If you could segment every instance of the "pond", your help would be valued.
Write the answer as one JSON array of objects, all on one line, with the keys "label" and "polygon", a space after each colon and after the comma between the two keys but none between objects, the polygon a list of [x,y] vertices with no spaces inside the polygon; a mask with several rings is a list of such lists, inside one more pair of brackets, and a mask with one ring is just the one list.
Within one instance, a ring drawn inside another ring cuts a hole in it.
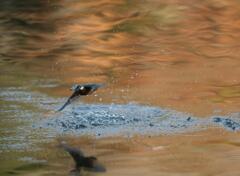
[{"label": "pond", "polygon": [[[211,0],[207,1],[187,0],[158,1],[152,0],[121,0],[117,1],[103,0],[98,1],[86,0],[79,1],[49,0],[9,0],[0,2],[0,149],[0,175],[68,175],[74,164],[69,155],[57,147],[60,141],[65,141],[69,144],[83,150],[86,155],[94,155],[106,166],[107,173],[95,173],[84,171],[81,175],[163,175],[167,176],[184,175],[194,176],[207,175],[239,175],[240,149],[239,133],[240,127],[240,58],[239,42],[240,36],[240,0]],[[61,112],[56,112],[65,102],[71,94],[70,88],[77,83],[102,83],[106,85],[92,94],[67,107]]]}]

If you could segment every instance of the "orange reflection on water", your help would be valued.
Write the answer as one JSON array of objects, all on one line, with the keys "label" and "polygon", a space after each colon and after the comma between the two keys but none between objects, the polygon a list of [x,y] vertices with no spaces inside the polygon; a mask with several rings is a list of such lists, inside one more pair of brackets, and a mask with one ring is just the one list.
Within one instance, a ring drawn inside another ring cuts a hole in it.
[{"label": "orange reflection on water", "polygon": [[[113,102],[113,95],[119,97],[118,102],[134,101],[193,113],[197,115],[207,115],[212,114],[216,111],[223,113],[236,112],[240,104],[239,97],[239,74],[240,76],[238,41],[240,35],[237,15],[238,11],[237,1],[222,1],[218,4],[214,1],[205,2],[185,1],[174,1],[170,3],[164,3],[156,1],[138,5],[134,8],[134,4],[124,2],[115,4],[105,2],[98,6],[94,3],[85,3],[74,4],[74,9],[85,9],[86,11],[79,10],[79,16],[73,9],[72,13],[78,16],[69,17],[70,22],[63,26],[64,43],[73,43],[73,50],[62,54],[60,59],[64,74],[59,78],[69,85],[74,82],[106,82],[111,87],[101,93],[105,102]],[[151,11],[145,8],[145,4]],[[69,10],[73,8],[71,5]]]},{"label": "orange reflection on water", "polygon": [[[235,133],[229,133],[219,129],[211,129],[211,130],[187,134],[183,134],[167,136],[150,137],[146,136],[137,136],[130,138],[115,137],[95,140],[94,138],[84,138],[86,137],[76,138],[77,137],[67,139],[68,143],[78,148],[80,148],[89,155],[94,155],[98,157],[98,160],[106,166],[107,172],[103,175],[165,175],[169,176],[178,175],[224,175],[229,174],[238,175],[239,173],[238,164],[240,160],[240,153],[238,135]],[[73,161],[69,156],[64,154],[61,150],[57,150],[57,158],[59,165],[57,167],[67,173],[73,165]],[[54,166],[54,158],[50,165]],[[59,157],[63,155],[66,157]]]}]

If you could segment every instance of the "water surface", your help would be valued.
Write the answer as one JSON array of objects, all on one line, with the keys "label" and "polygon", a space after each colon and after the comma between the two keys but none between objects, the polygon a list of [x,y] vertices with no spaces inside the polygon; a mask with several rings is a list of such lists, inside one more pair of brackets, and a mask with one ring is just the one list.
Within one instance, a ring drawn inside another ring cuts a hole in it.
[{"label": "water surface", "polygon": [[[78,147],[82,147],[87,153],[99,156],[108,169],[107,175],[239,175],[238,166],[240,156],[238,133],[240,98],[240,62],[239,57],[240,23],[240,2],[233,0],[211,0],[207,1],[187,0],[173,0],[168,2],[151,0],[114,1],[104,0],[97,1],[31,0],[22,1],[16,0],[0,1],[0,158],[0,175],[67,175],[72,163],[69,157],[56,148],[57,141],[62,139]],[[55,110],[60,107],[71,93],[69,89],[74,83],[92,83],[90,82],[105,83],[106,87],[97,91],[94,95],[84,98],[80,104],[75,105],[83,114],[83,119],[78,115],[74,116],[71,106],[62,113],[56,115]],[[106,126],[101,131],[102,126],[87,128],[90,132],[84,131],[59,129],[59,123],[79,119],[81,124],[90,126],[93,121]],[[124,135],[114,128],[113,122],[129,130]],[[233,121],[224,120],[220,122],[213,117],[229,118]],[[81,120],[96,117],[85,124]],[[146,127],[154,130],[143,134]],[[135,130],[137,123],[141,130]],[[39,127],[43,123],[51,125]],[[131,122],[129,127],[125,122]],[[228,128],[229,123],[234,128]],[[108,121],[104,121],[105,114]]]}]

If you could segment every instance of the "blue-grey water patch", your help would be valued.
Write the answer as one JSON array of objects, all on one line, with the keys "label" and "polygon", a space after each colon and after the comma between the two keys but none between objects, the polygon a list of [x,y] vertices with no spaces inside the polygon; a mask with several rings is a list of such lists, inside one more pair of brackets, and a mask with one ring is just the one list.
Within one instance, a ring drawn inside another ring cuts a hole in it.
[{"label": "blue-grey water patch", "polygon": [[99,136],[124,135],[131,135],[138,134],[151,135],[168,134],[188,132],[193,131],[207,129],[210,125],[214,126],[215,121],[211,118],[201,118],[190,116],[189,114],[177,112],[171,110],[163,109],[156,107],[142,105],[131,103],[127,104],[82,104],[72,109],[68,107],[65,111],[55,114],[50,118],[45,119],[35,126],[39,128],[47,128],[52,130],[50,131],[60,134],[71,134],[80,135],[87,134]]},{"label": "blue-grey water patch", "polygon": [[238,114],[238,118],[234,117],[236,118],[231,117],[233,118],[221,117],[213,117],[212,119],[214,123],[215,121],[215,123],[220,125],[226,129],[228,130],[235,131],[239,131],[240,129],[240,117]]},{"label": "blue-grey water patch", "polygon": [[[51,98],[44,94],[30,91],[25,88],[2,88],[0,92],[1,108],[0,112],[1,118],[0,120],[1,124],[0,132],[1,136],[0,141],[0,149],[5,150],[11,150],[26,149],[33,144],[35,144],[50,140],[60,135],[70,134],[77,135],[93,135],[99,137],[118,135],[126,135],[130,136],[135,134],[152,135],[168,134],[183,133],[197,131],[209,128],[222,128],[231,131],[240,131],[240,114],[238,113],[227,116],[219,116],[200,118],[202,117],[195,117],[190,114],[178,112],[168,109],[134,103],[122,104],[87,104],[83,103],[69,106],[61,112],[55,111],[65,102],[65,98]],[[35,147],[36,151],[39,148]]]}]

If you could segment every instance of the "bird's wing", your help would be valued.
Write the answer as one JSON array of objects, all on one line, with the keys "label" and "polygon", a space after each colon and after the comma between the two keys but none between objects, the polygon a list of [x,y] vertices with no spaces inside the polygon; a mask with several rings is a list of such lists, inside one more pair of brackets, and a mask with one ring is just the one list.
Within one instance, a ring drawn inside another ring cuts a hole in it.
[{"label": "bird's wing", "polygon": [[75,93],[71,93],[73,94],[71,95],[63,106],[56,111],[61,111],[68,105],[73,101],[75,101],[73,100],[79,96],[78,92],[73,92]]},{"label": "bird's wing", "polygon": [[68,99],[67,101],[62,107],[61,105],[61,109],[60,107],[57,111],[62,111],[66,106],[70,104],[70,101]]}]

